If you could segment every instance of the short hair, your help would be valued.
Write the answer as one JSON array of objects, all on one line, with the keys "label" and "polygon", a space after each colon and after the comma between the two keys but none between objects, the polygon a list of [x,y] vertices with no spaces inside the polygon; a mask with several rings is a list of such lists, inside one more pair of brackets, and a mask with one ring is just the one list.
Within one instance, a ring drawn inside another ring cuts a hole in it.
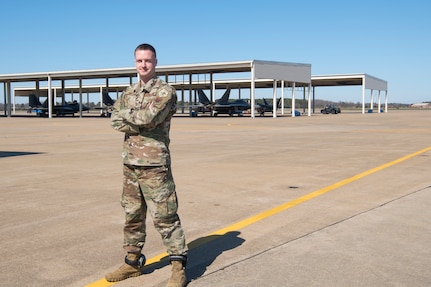
[{"label": "short hair", "polygon": [[141,50],[149,50],[153,52],[156,59],[157,57],[155,48],[151,45],[146,43],[142,44],[141,44],[136,47],[134,52],[136,53],[136,51]]}]

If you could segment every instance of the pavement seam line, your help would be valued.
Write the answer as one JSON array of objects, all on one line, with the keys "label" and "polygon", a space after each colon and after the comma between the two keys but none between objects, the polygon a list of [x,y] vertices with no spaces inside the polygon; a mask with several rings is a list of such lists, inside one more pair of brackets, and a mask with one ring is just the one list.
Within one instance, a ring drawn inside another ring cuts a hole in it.
[{"label": "pavement seam line", "polygon": [[424,190],[431,188],[431,186],[427,186],[425,187],[414,191],[408,194],[403,195],[399,197],[383,203],[379,205],[369,209],[340,220],[339,220],[321,228],[302,235],[300,236],[279,244],[270,248],[263,250],[248,257],[224,266],[219,269],[207,273],[194,280],[195,281],[221,271],[225,269],[236,265],[258,256],[266,253],[272,250],[274,250],[285,245],[307,237],[331,227],[347,221],[356,217],[377,209],[404,198]]}]

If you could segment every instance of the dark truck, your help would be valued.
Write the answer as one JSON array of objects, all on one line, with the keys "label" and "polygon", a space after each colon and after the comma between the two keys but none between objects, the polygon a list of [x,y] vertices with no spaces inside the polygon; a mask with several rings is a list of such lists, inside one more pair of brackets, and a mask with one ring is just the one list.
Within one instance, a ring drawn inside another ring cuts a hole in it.
[{"label": "dark truck", "polygon": [[324,114],[336,114],[341,112],[341,109],[333,104],[330,104],[326,105],[322,110],[321,108],[321,113]]}]

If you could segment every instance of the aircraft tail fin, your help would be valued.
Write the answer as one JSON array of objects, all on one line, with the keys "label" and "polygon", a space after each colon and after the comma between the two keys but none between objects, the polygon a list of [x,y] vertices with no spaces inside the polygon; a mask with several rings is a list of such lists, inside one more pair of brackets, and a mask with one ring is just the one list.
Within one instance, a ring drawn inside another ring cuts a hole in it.
[{"label": "aircraft tail fin", "polygon": [[199,102],[205,105],[207,105],[211,104],[211,102],[204,92],[202,92],[204,91],[200,89],[196,90],[198,91]]},{"label": "aircraft tail fin", "polygon": [[283,98],[280,97],[277,102],[276,108],[277,107],[281,107],[281,99]]},{"label": "aircraft tail fin", "polygon": [[228,88],[220,99],[219,98],[218,104],[227,104],[229,100],[230,92],[230,88]]},{"label": "aircraft tail fin", "polygon": [[108,105],[106,106],[110,106],[114,105],[115,101],[111,98],[107,92],[103,92],[102,96],[103,104]]},{"label": "aircraft tail fin", "polygon": [[35,94],[30,94],[29,97],[29,106],[33,108],[34,107],[38,107],[42,106],[42,105],[39,100],[36,96]]}]

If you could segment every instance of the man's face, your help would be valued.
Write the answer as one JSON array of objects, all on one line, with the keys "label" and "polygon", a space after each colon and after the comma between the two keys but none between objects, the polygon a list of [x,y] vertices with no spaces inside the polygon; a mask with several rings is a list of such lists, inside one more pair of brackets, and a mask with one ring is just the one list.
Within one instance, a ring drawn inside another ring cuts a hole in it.
[{"label": "man's face", "polygon": [[140,80],[144,82],[145,83],[149,81],[150,79],[154,77],[155,73],[155,68],[157,64],[157,60],[155,57],[154,53],[150,50],[137,50],[135,53],[135,63],[136,69],[140,77]]}]

